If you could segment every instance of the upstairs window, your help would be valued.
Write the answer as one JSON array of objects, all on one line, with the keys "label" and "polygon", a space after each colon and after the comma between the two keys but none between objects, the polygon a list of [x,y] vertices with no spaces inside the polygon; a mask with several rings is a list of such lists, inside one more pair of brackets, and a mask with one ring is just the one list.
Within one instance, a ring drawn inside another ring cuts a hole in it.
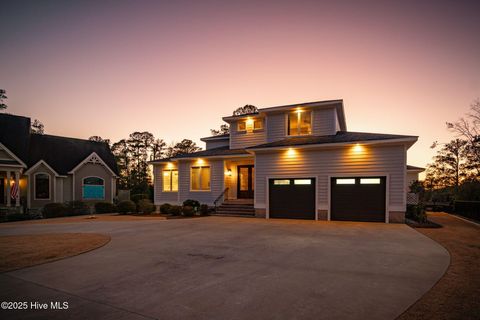
[{"label": "upstairs window", "polygon": [[259,130],[263,129],[263,123],[262,119],[256,119],[255,121],[254,119],[253,126],[253,130]]},{"label": "upstairs window", "polygon": [[178,170],[164,170],[163,173],[163,191],[166,192],[177,192],[178,190]]},{"label": "upstairs window", "polygon": [[288,114],[288,135],[294,136],[301,135],[310,135],[312,132],[311,127],[312,129],[312,115],[311,111],[296,111]]},{"label": "upstairs window", "polygon": [[244,121],[240,121],[238,122],[237,131],[246,131],[246,122]]}]

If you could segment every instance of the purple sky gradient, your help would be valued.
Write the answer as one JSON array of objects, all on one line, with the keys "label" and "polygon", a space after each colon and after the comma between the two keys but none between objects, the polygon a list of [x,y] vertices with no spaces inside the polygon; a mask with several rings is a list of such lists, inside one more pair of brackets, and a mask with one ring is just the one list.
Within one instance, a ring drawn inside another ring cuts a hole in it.
[{"label": "purple sky gradient", "polygon": [[409,164],[426,166],[435,152],[428,147],[434,140],[447,141],[454,137],[445,129],[445,122],[455,120],[467,112],[471,102],[480,95],[480,2],[446,1],[337,1],[331,3],[315,1],[177,1],[162,3],[155,1],[2,1],[0,8],[0,88],[7,89],[9,112],[40,119],[45,125],[47,133],[84,138],[97,135],[116,141],[137,130],[147,130],[168,142],[188,138],[197,141],[222,123],[221,118],[237,107],[249,104],[264,107],[301,102],[343,98],[345,102],[348,130],[419,135],[419,142],[409,150]]}]

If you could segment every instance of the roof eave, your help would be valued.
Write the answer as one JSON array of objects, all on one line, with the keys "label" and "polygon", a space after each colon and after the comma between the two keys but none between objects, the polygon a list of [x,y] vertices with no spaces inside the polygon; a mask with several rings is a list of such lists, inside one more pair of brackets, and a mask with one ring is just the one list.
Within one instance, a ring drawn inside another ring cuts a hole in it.
[{"label": "roof eave", "polygon": [[308,144],[291,145],[267,147],[250,147],[245,151],[249,152],[277,150],[283,150],[291,148],[306,149],[324,148],[333,147],[339,147],[349,145],[361,144],[366,145],[389,144],[397,144],[402,143],[408,145],[412,145],[417,141],[418,137],[410,137],[408,138],[389,139],[369,140],[361,140],[345,142],[326,143]]}]

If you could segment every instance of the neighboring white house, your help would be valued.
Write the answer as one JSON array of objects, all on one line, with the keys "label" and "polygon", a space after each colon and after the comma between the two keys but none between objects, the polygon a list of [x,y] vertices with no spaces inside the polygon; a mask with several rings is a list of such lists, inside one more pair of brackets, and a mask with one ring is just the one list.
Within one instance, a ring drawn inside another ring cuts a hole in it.
[{"label": "neighboring white house", "polygon": [[406,182],[407,180],[406,187],[407,194],[409,191],[409,187],[412,183],[413,182],[419,180],[419,173],[425,171],[425,168],[418,167],[410,165],[407,165],[407,177]]},{"label": "neighboring white house", "polygon": [[407,160],[407,150],[418,140],[416,136],[353,132],[347,131],[343,100],[332,100],[259,109],[257,113],[223,118],[230,126],[230,134],[203,138],[206,143],[206,150],[152,162],[154,169],[155,204],[160,205],[164,203],[180,204],[187,199],[194,199],[210,205],[220,205],[220,212],[247,213],[252,211],[257,217],[274,218],[294,218],[324,220],[403,222],[406,208]]}]

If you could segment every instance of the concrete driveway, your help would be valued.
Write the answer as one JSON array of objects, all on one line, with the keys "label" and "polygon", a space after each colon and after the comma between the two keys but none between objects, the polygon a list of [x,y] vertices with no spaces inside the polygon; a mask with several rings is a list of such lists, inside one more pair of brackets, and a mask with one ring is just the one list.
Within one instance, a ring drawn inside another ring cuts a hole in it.
[{"label": "concrete driveway", "polygon": [[102,248],[71,258],[0,275],[1,301],[52,302],[68,302],[69,310],[53,310],[1,311],[1,319],[261,319],[394,319],[432,287],[449,266],[449,255],[443,247],[405,225],[373,223],[354,223],[272,220],[220,217],[203,218],[178,220],[21,225],[0,227],[0,235],[57,232],[94,232],[111,234],[112,241]]}]

